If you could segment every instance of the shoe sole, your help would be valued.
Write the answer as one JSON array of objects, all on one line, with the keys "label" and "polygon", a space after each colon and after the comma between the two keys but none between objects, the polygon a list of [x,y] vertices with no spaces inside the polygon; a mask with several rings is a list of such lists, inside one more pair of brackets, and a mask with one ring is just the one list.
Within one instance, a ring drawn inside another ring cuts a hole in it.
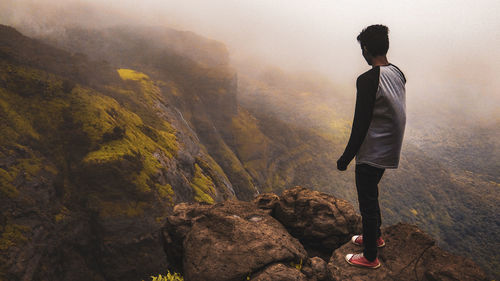
[{"label": "shoe sole", "polygon": [[367,266],[354,263],[352,263],[349,259],[349,257],[348,259],[346,254],[345,258],[346,262],[351,265],[362,268],[375,269],[379,268],[381,265],[381,263],[377,264],[379,265],[373,266]]},{"label": "shoe sole", "polygon": [[[359,246],[363,246],[363,244],[361,244],[354,241],[356,240],[352,239],[351,238],[351,242],[355,245]],[[380,245],[377,245],[378,248],[381,248],[386,246],[385,240],[384,243]]]}]

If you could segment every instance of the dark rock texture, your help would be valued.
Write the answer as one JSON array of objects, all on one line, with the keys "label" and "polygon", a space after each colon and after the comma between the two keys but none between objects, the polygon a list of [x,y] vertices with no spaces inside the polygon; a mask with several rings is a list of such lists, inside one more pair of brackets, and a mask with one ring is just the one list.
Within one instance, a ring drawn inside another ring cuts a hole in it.
[{"label": "dark rock texture", "polygon": [[293,267],[290,267],[281,263],[276,263],[278,264],[273,264],[255,275],[254,277],[249,280],[254,281],[267,281],[271,280],[276,281],[303,281],[310,280],[306,276],[297,269]]},{"label": "dark rock texture", "polygon": [[270,211],[269,212],[269,214],[274,215],[274,210],[279,203],[281,198],[277,195],[273,193],[262,193],[264,194],[260,194],[252,201],[261,209]]},{"label": "dark rock texture", "polygon": [[329,276],[332,281],[349,280],[363,281],[374,280],[404,280],[408,281],[415,280],[438,281],[436,280],[449,281],[453,280],[468,281],[478,281],[487,280],[485,274],[476,264],[469,260],[449,253],[436,246],[434,240],[415,226],[406,224],[399,223],[399,224],[388,227],[383,230],[383,236],[386,243],[385,247],[380,249],[379,254],[379,258],[382,265],[380,268],[375,270],[355,267],[348,264],[345,260],[345,255],[349,253],[357,253],[363,250],[361,247],[348,243],[336,250],[332,256],[327,266]]},{"label": "dark rock texture", "polygon": [[328,280],[328,276],[327,272],[326,263],[322,258],[318,257],[311,257],[313,258],[309,258],[305,265],[302,269],[302,271],[307,277],[309,281],[326,281]]},{"label": "dark rock texture", "polygon": [[[297,239],[291,236],[281,224],[264,211],[257,208],[251,203],[242,201],[230,200],[209,207],[205,205],[195,204],[190,207],[183,205],[175,210],[175,214],[169,218],[163,232],[165,237],[167,251],[172,247],[174,251],[183,255],[173,257],[172,264],[179,264],[179,260],[182,260],[184,277],[188,280],[242,280],[256,272],[263,271],[259,273],[262,277],[275,273],[279,276],[290,276],[290,271],[282,268],[268,267],[274,264],[294,262],[298,264],[307,259],[307,253]],[[182,249],[176,248],[183,236]],[[304,275],[295,269],[295,273],[299,276]]]},{"label": "dark rock texture", "polygon": [[348,241],[353,235],[361,232],[361,219],[351,204],[345,200],[339,199],[325,193],[315,191],[302,187],[295,187],[284,191],[282,195],[277,199],[277,195],[271,194],[263,194],[256,197],[254,201],[260,208],[272,210],[271,214],[286,227],[293,236],[299,239],[306,249],[311,257],[316,255],[328,260],[333,250],[339,247]]},{"label": "dark rock texture", "polygon": [[171,262],[171,267],[179,272],[183,272],[182,262],[182,258],[184,254],[184,250],[183,243],[185,238],[191,229],[196,220],[202,217],[212,206],[207,204],[195,203],[190,204],[186,203],[181,203],[174,206],[173,215],[169,216],[165,225],[162,231],[164,243],[164,249]]}]

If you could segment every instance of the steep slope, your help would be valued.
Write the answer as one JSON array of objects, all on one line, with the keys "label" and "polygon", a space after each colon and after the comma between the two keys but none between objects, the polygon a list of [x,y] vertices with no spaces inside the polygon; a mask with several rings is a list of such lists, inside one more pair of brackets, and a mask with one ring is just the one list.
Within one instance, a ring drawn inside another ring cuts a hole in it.
[{"label": "steep slope", "polygon": [[[219,163],[233,185],[237,197],[249,201],[257,191],[279,191],[292,184],[311,184],[312,178],[314,188],[321,188],[324,181],[313,179],[323,177],[323,171],[329,169],[324,162],[314,160],[324,154],[318,147],[326,146],[331,139],[339,140],[339,134],[330,134],[325,138],[318,127],[307,128],[272,115],[253,110],[251,105],[242,106],[237,98],[245,96],[245,88],[240,85],[248,80],[237,78],[236,72],[228,66],[227,52],[222,44],[205,39],[200,39],[194,44],[192,34],[168,29],[123,27],[118,27],[100,30],[89,30],[69,27],[63,34],[44,35],[43,39],[69,51],[76,51],[90,54],[94,57],[105,59],[118,66],[131,67],[146,73],[155,79],[165,82],[166,87],[174,82],[177,87],[173,95],[166,98],[176,107],[207,149],[208,153]],[[315,83],[301,84],[301,88],[315,91]],[[261,77],[264,84],[272,78],[272,74]],[[346,127],[345,122],[331,125]],[[338,153],[332,153],[328,156],[333,159]],[[290,88],[298,86],[295,82]],[[297,112],[292,109],[289,114]]]},{"label": "steep slope", "polygon": [[159,227],[175,202],[186,201],[214,202],[234,197],[232,186],[219,165],[212,159],[177,109],[168,102],[166,96],[175,94],[177,86],[156,81],[145,74],[128,69],[113,69],[109,64],[90,61],[83,56],[76,56],[23,36],[10,27],[0,26],[0,114],[2,121],[0,127],[0,181],[1,203],[0,276],[2,280],[35,279],[107,280],[123,278],[132,280],[143,278],[161,271],[166,266],[164,254],[157,246]]},{"label": "steep slope", "polygon": [[228,56],[226,48],[223,44],[197,36],[188,32],[182,32],[169,29],[121,27],[99,30],[67,29],[63,38],[58,34],[48,35],[42,39],[53,43],[65,49],[92,54],[93,57],[103,58],[120,67],[129,67],[147,73],[154,79],[163,81],[159,88],[163,91],[171,90],[173,94],[165,97],[171,103],[207,149],[208,153],[217,161],[224,171],[235,189],[236,196],[241,199],[250,200],[257,191],[253,180],[234,151],[229,147],[231,120],[239,117],[237,102],[237,79],[236,72],[228,66]]}]

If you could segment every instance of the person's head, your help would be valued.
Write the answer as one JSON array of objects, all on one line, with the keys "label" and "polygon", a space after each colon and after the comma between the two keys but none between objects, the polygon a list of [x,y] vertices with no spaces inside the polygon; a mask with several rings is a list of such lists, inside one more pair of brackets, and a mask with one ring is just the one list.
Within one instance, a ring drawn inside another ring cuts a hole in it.
[{"label": "person's head", "polygon": [[363,55],[367,62],[371,65],[374,57],[382,56],[386,56],[389,46],[389,40],[388,35],[389,31],[388,27],[383,25],[378,24],[366,27],[357,37],[357,39],[360,44],[362,51]]}]

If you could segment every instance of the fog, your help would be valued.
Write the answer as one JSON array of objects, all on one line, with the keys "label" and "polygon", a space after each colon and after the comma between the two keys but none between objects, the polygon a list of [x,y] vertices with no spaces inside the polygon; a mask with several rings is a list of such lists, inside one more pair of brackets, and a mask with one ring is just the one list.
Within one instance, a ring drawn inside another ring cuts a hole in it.
[{"label": "fog", "polygon": [[[390,49],[388,55],[389,61],[399,66],[408,77],[407,98],[409,110],[427,115],[438,114],[441,108],[446,107],[460,119],[498,123],[500,119],[499,69],[500,65],[500,1],[494,0],[461,1],[425,0],[418,1],[400,0],[360,1],[349,0],[329,1],[291,0],[242,1],[232,0],[191,1],[142,0],[80,1],[73,0],[57,1],[1,0],[0,5],[0,23],[18,26],[30,26],[29,32],[48,32],[68,24],[79,24],[91,27],[110,26],[120,24],[162,25],[194,32],[223,42],[227,45],[234,63],[256,59],[292,71],[312,71],[324,74],[347,95],[354,94],[354,83],[357,75],[369,69],[361,55],[356,36],[367,25],[381,23],[390,28]],[[418,114],[409,114],[410,121]]]}]

